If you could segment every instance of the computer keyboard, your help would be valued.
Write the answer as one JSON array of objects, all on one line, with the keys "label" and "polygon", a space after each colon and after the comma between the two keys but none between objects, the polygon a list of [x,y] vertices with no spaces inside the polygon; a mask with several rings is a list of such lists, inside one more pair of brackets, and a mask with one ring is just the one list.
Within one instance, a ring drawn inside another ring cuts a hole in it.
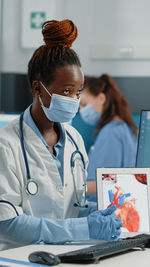
[{"label": "computer keyboard", "polygon": [[148,234],[141,234],[130,238],[126,238],[119,241],[109,242],[105,242],[81,249],[69,252],[57,255],[60,259],[62,263],[74,263],[85,262],[89,261],[98,260],[102,257],[103,257],[119,253],[124,252],[133,248],[138,247],[142,247],[142,248],[146,247],[150,247],[150,235]]}]

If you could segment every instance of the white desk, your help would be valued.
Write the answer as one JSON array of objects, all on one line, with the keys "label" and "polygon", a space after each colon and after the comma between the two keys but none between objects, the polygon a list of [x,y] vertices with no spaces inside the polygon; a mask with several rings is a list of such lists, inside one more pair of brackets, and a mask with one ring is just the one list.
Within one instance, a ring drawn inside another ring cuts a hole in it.
[{"label": "white desk", "polygon": [[[62,264],[56,265],[59,267],[65,266],[69,267],[72,266],[76,266],[80,267],[82,266],[99,267],[97,266],[104,267],[126,267],[130,266],[135,267],[149,267],[150,265],[150,249],[146,249],[145,251],[137,250],[139,251],[136,250],[119,255],[112,256],[108,258],[102,259],[100,260],[98,264],[93,263],[87,264]],[[81,248],[83,248],[83,246],[75,245],[29,245],[31,246],[27,246],[8,250],[2,251],[0,253],[0,257],[4,257],[13,259],[20,260],[28,261],[28,255],[32,252],[38,250],[42,250],[51,252],[55,254],[57,254]]]}]

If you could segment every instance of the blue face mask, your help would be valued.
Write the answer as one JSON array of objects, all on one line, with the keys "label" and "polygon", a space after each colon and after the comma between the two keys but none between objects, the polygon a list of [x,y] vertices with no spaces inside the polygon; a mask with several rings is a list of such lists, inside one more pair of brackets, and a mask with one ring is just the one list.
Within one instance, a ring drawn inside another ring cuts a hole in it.
[{"label": "blue face mask", "polygon": [[80,114],[83,121],[88,124],[93,126],[97,126],[98,123],[100,119],[102,113],[101,111],[97,112],[96,112],[91,104],[88,105],[80,110]]},{"label": "blue face mask", "polygon": [[71,121],[78,111],[79,107],[79,99],[68,97],[56,94],[52,94],[52,96],[45,86],[41,83],[44,88],[49,95],[51,96],[51,100],[50,105],[48,108],[44,106],[42,101],[39,95],[39,99],[41,104],[41,106],[46,116],[50,121],[59,122],[67,122]]}]

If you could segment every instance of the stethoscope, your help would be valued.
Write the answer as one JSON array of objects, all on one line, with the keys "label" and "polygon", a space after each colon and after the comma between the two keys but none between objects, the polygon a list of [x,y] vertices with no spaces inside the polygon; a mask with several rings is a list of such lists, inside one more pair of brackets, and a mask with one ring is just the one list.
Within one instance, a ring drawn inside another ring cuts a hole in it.
[{"label": "stethoscope", "polygon": [[[75,141],[68,131],[66,129],[66,132],[69,137],[73,143],[76,149],[72,154],[70,159],[70,163],[73,180],[74,187],[75,191],[75,194],[77,202],[72,205],[75,207],[81,207],[86,208],[89,206],[85,204],[86,200],[86,185],[85,183],[83,184],[84,190],[82,201],[79,200],[77,192],[74,174],[75,160],[75,156],[78,154],[80,157],[82,164],[80,162],[82,170],[85,176],[86,171],[86,167],[85,162],[83,155],[79,150],[77,145]],[[31,178],[29,165],[25,148],[24,140],[23,127],[23,118],[24,114],[23,112],[20,116],[19,123],[20,136],[21,146],[23,154],[25,164],[27,175],[26,191],[29,194],[33,196],[37,195],[38,191],[38,185],[37,181],[33,178]]]}]

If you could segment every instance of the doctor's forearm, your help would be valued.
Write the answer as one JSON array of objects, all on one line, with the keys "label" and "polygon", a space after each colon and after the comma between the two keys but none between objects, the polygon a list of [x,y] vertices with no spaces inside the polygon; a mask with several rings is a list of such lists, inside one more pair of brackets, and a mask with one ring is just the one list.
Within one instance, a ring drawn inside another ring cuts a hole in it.
[{"label": "doctor's forearm", "polygon": [[41,242],[57,244],[62,243],[69,241],[85,240],[89,238],[89,233],[88,226],[86,218],[77,218],[62,220],[50,220],[43,218],[44,219],[37,218],[23,214],[12,219],[5,221],[0,221],[0,240],[4,240],[13,243],[17,245],[21,245],[39,243]]}]

